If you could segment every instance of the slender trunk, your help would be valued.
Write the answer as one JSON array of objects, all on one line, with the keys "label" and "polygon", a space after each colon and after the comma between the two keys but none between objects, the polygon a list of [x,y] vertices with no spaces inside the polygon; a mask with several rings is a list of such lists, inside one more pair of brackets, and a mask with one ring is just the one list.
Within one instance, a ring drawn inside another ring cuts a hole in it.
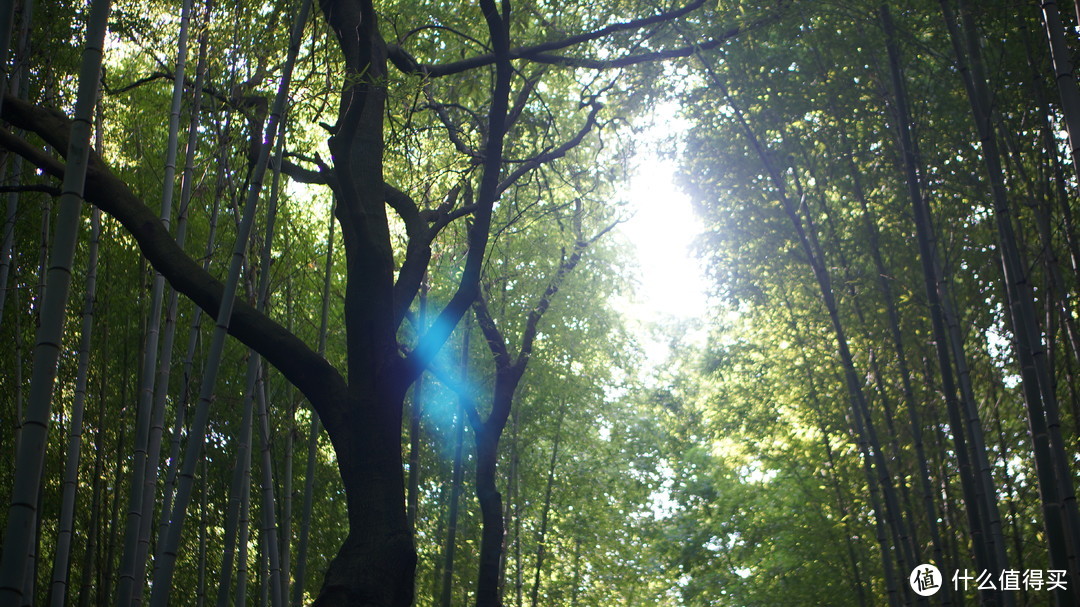
[{"label": "slender trunk", "polygon": [[[801,187],[798,208],[787,192],[787,183],[772,163],[769,153],[754,133],[742,112],[721,80],[706,62],[702,61],[712,81],[722,92],[748,140],[760,159],[779,198],[784,212],[789,219],[819,287],[820,295],[829,316],[843,370],[855,426],[861,442],[860,448],[867,459],[865,464],[876,476],[876,482],[880,486],[885,504],[885,517],[897,542],[899,570],[910,571],[915,565],[914,558],[915,550],[897,498],[893,479],[881,449],[877,434],[855,366],[832,287],[831,279]],[[905,597],[910,597],[908,584],[901,584]]]},{"label": "slender trunk", "polygon": [[[103,485],[104,485],[105,431],[104,425],[106,406],[106,373],[99,372],[97,420],[99,420],[95,435],[94,448],[93,485],[89,526],[89,534],[85,554],[77,603],[81,607],[89,607],[93,590],[94,573],[99,569],[101,560],[98,555],[98,548],[102,532],[101,516]],[[107,329],[101,347],[108,352]],[[105,367],[106,361],[102,358],[101,367]]]},{"label": "slender trunk", "polygon": [[283,497],[280,544],[281,558],[281,574],[282,596],[285,601],[289,601],[291,594],[291,564],[290,560],[292,535],[293,481],[294,451],[296,428],[295,423],[296,397],[290,399],[285,436],[283,484],[281,493]]},{"label": "slender trunk", "polygon": [[[923,506],[931,537],[936,563],[944,565],[945,558],[932,487],[930,470],[923,439],[923,423],[920,417],[912,383],[912,375],[901,332],[901,316],[891,282],[891,274],[886,266],[881,252],[878,228],[871,215],[858,172],[853,161],[850,166],[855,193],[861,207],[864,228],[869,236],[868,241],[870,251],[877,273],[877,282],[885,308],[892,344],[901,381],[901,389],[911,431],[918,467]],[[949,604],[952,599],[951,588],[946,585],[942,590],[942,604]]]},{"label": "slender trunk", "polygon": [[574,542],[574,563],[573,567],[574,575],[569,603],[569,607],[576,607],[581,585],[582,573],[580,564],[581,552],[581,542],[580,538],[575,537]]},{"label": "slender trunk", "polygon": [[[233,594],[235,605],[242,606],[247,605],[246,596],[248,583],[250,520],[250,478],[247,478],[241,490],[241,497],[239,514],[238,551],[237,577],[235,590]],[[250,453],[248,453],[246,465],[250,470]]]},{"label": "slender trunk", "polygon": [[[923,271],[924,284],[942,380],[943,388],[961,481],[977,566],[982,570],[997,571],[1005,565],[1003,547],[1000,542],[1000,519],[996,514],[996,492],[989,476],[975,473],[970,459],[968,441],[977,461],[987,461],[980,422],[969,389],[962,391],[968,414],[968,424],[965,429],[953,375],[953,364],[961,375],[961,386],[968,386],[963,343],[954,314],[948,315],[950,302],[947,286],[939,265],[929,208],[920,188],[905,87],[890,13],[886,4],[882,4],[880,14],[888,45],[890,71],[896,101],[899,138],[909,196],[913,207],[916,231]],[[985,591],[982,599],[996,605],[998,600],[997,593]],[[946,324],[953,330],[946,332]],[[947,324],[946,316],[953,319]]]},{"label": "slender trunk", "polygon": [[[166,514],[170,513],[180,464],[181,440],[187,410],[190,405],[194,370],[194,359],[201,331],[203,314],[201,308],[196,308],[189,330],[187,349],[183,364],[183,379],[181,383],[181,397],[175,407],[169,457],[169,466],[164,487],[158,533],[159,538],[164,537],[170,522]],[[207,47],[205,30],[201,36],[192,117],[189,129],[181,198],[180,229],[185,225],[186,211],[190,202],[194,180],[194,164],[198,135],[198,116],[201,106]],[[224,132],[221,136],[217,152],[218,158],[215,187],[202,268],[207,271],[211,264],[216,244],[217,227],[221,203],[224,198],[227,184],[226,174],[229,125],[227,121]],[[207,0],[204,14],[207,19],[212,0]]]},{"label": "slender trunk", "polygon": [[[414,386],[410,403],[408,484],[407,503],[407,516],[410,527],[415,528],[419,499],[421,441],[420,432],[423,407],[423,396],[424,378],[422,374],[417,380]],[[423,333],[426,327],[426,310],[428,285],[426,280],[422,283],[419,295],[419,309],[417,317],[417,333]]]},{"label": "slender trunk", "polygon": [[1065,28],[1061,20],[1056,0],[1041,0],[1040,4],[1047,37],[1049,43],[1051,60],[1055,74],[1055,79],[1060,95],[1062,113],[1064,117],[1070,152],[1076,177],[1080,178],[1080,114],[1080,91],[1075,78],[1071,52],[1067,45]]},{"label": "slender trunk", "polygon": [[[2,321],[8,288],[8,281],[14,254],[14,236],[19,196],[19,192],[10,192],[7,196],[7,210],[0,238],[3,243],[0,247],[0,326],[4,326]],[[33,0],[24,0],[14,67],[11,75],[5,83],[7,87],[0,87],[0,91],[5,92],[10,91],[17,95],[19,99],[26,99],[29,80],[25,76],[28,62],[27,51],[33,5]],[[22,170],[22,156],[16,156],[11,164],[11,183],[18,186],[21,182]],[[5,50],[9,48],[10,38],[10,20],[7,24],[0,24],[0,35],[8,35],[8,39],[0,48]],[[7,13],[3,18],[10,19],[14,16],[8,11],[14,10],[14,1],[8,8],[0,8],[0,15]],[[2,33],[6,28],[9,33]]]},{"label": "slender trunk", "polygon": [[[872,508],[875,527],[875,536],[879,550],[889,604],[894,607],[903,603],[910,603],[908,597],[901,594],[900,586],[905,581],[897,576],[894,567],[894,556],[887,538],[889,525],[885,512],[882,508],[878,496],[878,478],[875,476],[864,431],[858,427],[859,422],[849,415],[848,420],[854,439],[858,446],[867,486],[867,492]],[[825,417],[815,379],[811,370],[808,366],[804,371],[809,392],[809,404],[818,416],[823,439],[826,444],[828,459],[838,499],[842,506],[844,501],[835,472],[835,464],[828,442],[828,433],[823,421]],[[790,318],[791,326],[797,336],[801,334],[795,313],[795,308],[790,298],[784,295],[784,304]],[[810,347],[798,339],[796,344],[805,351]]]},{"label": "slender trunk", "polygon": [[[887,392],[884,379],[885,375],[880,366],[875,351],[871,348],[867,354],[868,362],[884,418],[888,435],[889,458],[897,466],[900,491],[904,514],[911,523],[911,542],[914,554],[913,564],[923,562],[919,548],[921,544],[918,537],[910,490],[907,481],[903,456],[894,419],[894,411]],[[852,308],[860,325],[868,332],[869,326],[855,286],[856,281],[851,271],[851,265],[841,245],[833,218],[826,204],[821,204],[822,211],[834,244],[833,249],[837,251],[839,266],[843,271],[843,281],[846,285]],[[943,588],[941,598],[949,596],[948,590]],[[817,184],[819,188],[823,179],[817,179]],[[822,193],[818,193],[818,199],[824,200]]]},{"label": "slender trunk", "polygon": [[[109,603],[113,593],[112,589],[114,565],[117,547],[117,535],[116,530],[120,520],[120,501],[122,482],[123,463],[120,458],[116,458],[116,464],[114,468],[113,481],[110,499],[111,505],[110,510],[109,527],[107,535],[108,543],[106,550],[105,566],[100,580],[96,604],[101,606]],[[126,425],[121,424],[114,453],[121,453],[126,441]],[[122,381],[120,402],[126,402],[125,397],[127,393],[127,381]],[[129,367],[129,357],[125,347],[125,368]]]},{"label": "slender trunk", "polygon": [[[459,403],[458,414],[455,436],[455,448],[450,497],[447,532],[442,569],[442,578],[440,602],[441,607],[450,607],[451,603],[459,503],[460,499],[464,468],[464,432],[466,423],[465,407],[464,403]],[[460,373],[463,378],[467,377],[469,358],[470,334],[470,327],[467,322],[463,328],[462,345],[460,363]]]},{"label": "slender trunk", "polygon": [[[270,434],[270,422],[264,374],[261,370],[261,357],[252,350],[250,354],[255,363],[256,380],[255,393],[257,402],[261,443],[262,537],[262,545],[268,564],[270,599],[273,607],[284,607],[281,579],[281,567],[275,507],[272,448]],[[276,169],[273,176],[264,243],[261,257],[257,305],[259,311],[265,311],[268,298],[272,243],[275,229],[280,171]],[[284,148],[284,127],[277,138],[276,167],[280,167]]]},{"label": "slender trunk", "polygon": [[[7,202],[5,219],[3,225],[0,229],[0,238],[3,242],[0,246],[0,326],[2,326],[3,315],[7,299],[9,275],[14,255],[14,235],[17,217],[19,196],[17,192],[12,192],[7,195]],[[21,157],[16,156],[11,164],[11,175],[10,179],[14,185],[19,185],[21,178]]]},{"label": "slender trunk", "polygon": [[520,457],[518,447],[519,443],[518,438],[519,421],[518,408],[513,411],[513,456],[512,463],[515,482],[515,492],[513,505],[514,547],[515,573],[514,585],[515,589],[515,607],[521,607],[523,603],[523,563],[521,545],[521,523],[522,517],[520,499],[519,480],[519,461]]},{"label": "slender trunk", "polygon": [[[243,413],[236,448],[236,458],[231,479],[224,531],[224,549],[219,576],[216,607],[228,607],[236,551],[239,544],[237,538],[240,534],[241,518],[246,491],[245,487],[250,485],[250,459],[252,432],[253,402],[250,397],[244,400]],[[247,385],[247,394],[251,394],[251,385]]]},{"label": "slender trunk", "polygon": [[267,399],[265,393],[265,382],[260,378],[256,393],[257,397],[261,445],[262,503],[261,507],[262,521],[262,551],[266,554],[270,604],[274,607],[280,607],[284,605],[282,590],[281,567],[278,532],[275,514],[276,501],[274,495],[274,490],[272,466],[273,462]]},{"label": "slender trunk", "polygon": [[536,564],[533,585],[531,593],[531,606],[536,607],[538,604],[539,590],[544,557],[546,552],[545,547],[548,523],[555,477],[555,470],[557,461],[562,425],[567,408],[565,404],[560,410],[557,422],[547,478],[544,501],[541,514],[541,522],[537,537]]},{"label": "slender trunk", "polygon": [[[520,566],[520,523],[518,510],[520,498],[519,481],[519,469],[520,459],[518,435],[519,419],[519,409],[515,407],[511,414],[511,426],[510,465],[507,483],[507,497],[504,513],[504,519],[508,527],[502,549],[502,561],[500,565],[500,596],[505,596],[507,577],[508,563],[512,554],[515,559],[515,581],[520,578],[521,572],[516,568]],[[510,538],[510,528],[513,528],[513,539]],[[515,598],[520,594],[515,588]]]},{"label": "slender trunk", "polygon": [[[37,276],[38,280],[35,304],[41,304],[45,299],[47,291],[46,284],[50,246],[50,237],[52,230],[53,201],[51,197],[45,199],[42,208],[38,269]],[[40,319],[41,310],[39,305],[35,305],[35,310]]]},{"label": "slender trunk", "polygon": [[[41,550],[43,529],[42,524],[42,517],[39,513],[34,523],[34,535],[28,560],[28,573],[24,580],[22,603],[23,607],[34,607],[36,603],[37,590],[40,586],[39,577],[42,557]],[[37,501],[39,505],[44,504],[44,484],[40,484]]]},{"label": "slender trunk", "polygon": [[[1076,284],[1076,272],[1080,251],[1077,247],[1072,222],[1072,214],[1067,194],[1064,190],[1064,176],[1054,136],[1054,127],[1051,107],[1041,83],[1041,67],[1034,57],[1027,29],[1024,38],[1027,61],[1032,73],[1031,89],[1041,113],[1039,124],[1041,148],[1046,161],[1039,163],[1038,195],[1033,204],[1045,262],[1056,294],[1051,300],[1056,302],[1055,306],[1066,332],[1071,356],[1065,359],[1068,377],[1072,378],[1072,365],[1080,359],[1080,331],[1072,314],[1075,307],[1072,285]],[[1064,238],[1074,271],[1071,282],[1067,282],[1061,268],[1061,261],[1054,246],[1052,227],[1054,220],[1055,200],[1060,201]],[[1080,405],[1077,400],[1076,382],[1068,381],[1075,423],[1080,422],[1080,416],[1075,415]]]},{"label": "slender trunk", "polygon": [[[170,288],[161,340],[157,374],[152,384],[154,389],[149,432],[146,449],[146,464],[142,493],[138,546],[136,553],[134,601],[141,604],[146,565],[152,539],[154,497],[157,491],[164,422],[171,375],[179,300],[178,291]],[[203,84],[207,60],[207,36],[204,28],[200,40],[192,107],[190,111],[175,241],[180,248],[185,247],[188,225],[188,212],[193,191],[194,165],[197,146]],[[165,173],[164,199],[169,200],[169,205],[163,204],[163,220],[165,215],[165,206],[171,206],[176,161],[181,99],[183,91],[182,78],[186,61],[187,36],[192,0],[186,0],[183,6],[177,69],[178,79],[174,87]],[[173,442],[176,447],[167,472],[159,526],[159,532],[167,529],[172,497],[172,489],[179,458],[179,435],[182,426],[183,408],[183,404],[177,408]]]},{"label": "slender trunk", "polygon": [[[155,490],[164,414],[165,394],[168,386],[156,386],[161,398],[155,398],[155,383],[161,331],[161,316],[166,283],[163,274],[155,271],[152,289],[140,390],[138,400],[137,425],[127,521],[117,600],[118,607],[140,604],[145,577],[145,566],[148,553],[153,513],[153,497]],[[170,113],[160,217],[167,231],[172,221],[175,176],[181,104],[184,88],[188,32],[190,22],[191,0],[184,0],[181,15],[176,70]],[[166,378],[171,360],[171,349],[161,352]]]},{"label": "slender trunk", "polygon": [[1036,319],[1033,290],[1019,253],[996,135],[992,126],[987,83],[982,66],[976,31],[970,14],[960,2],[960,13],[963,29],[958,26],[949,3],[942,0],[941,6],[974,119],[989,180],[993,214],[997,230],[1007,307],[1013,335],[1014,350],[1019,366],[1034,451],[1052,567],[1069,571],[1070,584],[1055,590],[1056,598],[1066,604],[1075,603],[1075,585],[1080,582],[1080,569],[1077,565],[1077,549],[1080,545],[1080,520],[1070,465],[1061,435],[1058,405]]},{"label": "slender trunk", "polygon": [[[848,551],[848,560],[851,565],[851,583],[854,587],[855,595],[859,597],[859,607],[866,607],[866,591],[863,587],[863,576],[859,566],[859,559],[855,554],[855,549],[853,539],[855,532],[851,527],[850,509],[839,479],[836,469],[836,456],[833,452],[833,447],[828,438],[829,432],[825,425],[818,392],[814,386],[813,375],[807,367],[806,372],[808,385],[810,389],[810,401],[819,417],[818,429],[821,433],[821,443],[825,450],[825,462],[828,468],[828,480],[836,499],[836,506],[842,515],[843,529],[843,534]],[[895,588],[889,590],[890,602],[895,602]],[[887,575],[886,580],[887,589],[895,582]],[[886,544],[882,541],[877,546],[882,550],[886,550]],[[885,563],[886,555],[882,553],[882,563]],[[885,540],[885,536],[881,535],[878,540]],[[879,516],[875,515],[876,521]]]},{"label": "slender trunk", "polygon": [[53,607],[61,607],[67,603],[67,590],[70,567],[70,550],[74,525],[74,514],[83,429],[83,417],[87,392],[97,273],[98,249],[100,237],[100,210],[95,208],[93,212],[88,266],[75,392],[68,432],[67,458],[65,466],[59,529],[54,556],[51,594]]},{"label": "slender trunk", "polygon": [[[309,428],[301,527],[297,554],[296,581],[293,591],[292,603],[293,607],[300,607],[303,598],[306,576],[307,551],[311,524],[314,489],[314,477],[318,442],[321,429],[319,418],[315,411],[311,410]],[[328,329],[331,279],[334,262],[335,222],[334,217],[335,209],[331,208],[327,229],[327,255],[324,268],[322,296],[321,300],[322,304],[317,352],[322,355],[325,351]]]},{"label": "slender trunk", "polygon": [[201,456],[209,414],[209,409],[219,369],[248,238],[254,219],[254,212],[286,102],[293,69],[299,49],[300,38],[311,7],[311,0],[305,0],[293,28],[287,60],[266,131],[265,141],[261,147],[252,182],[245,204],[241,228],[238,232],[228,276],[217,317],[217,325],[212,340],[202,381],[199,402],[189,435],[185,458],[170,519],[170,526],[161,550],[162,565],[155,569],[154,584],[150,602],[153,607],[164,607],[167,603],[183,524],[194,481],[194,469]]},{"label": "slender trunk", "polygon": [[0,604],[16,605],[22,599],[23,587],[38,509],[37,498],[40,489],[52,406],[52,400],[63,331],[73,261],[81,216],[83,181],[87,165],[93,110],[96,103],[104,40],[110,8],[109,0],[95,0],[91,5],[86,42],[80,74],[75,114],[56,232],[48,276],[48,295],[43,303],[42,320],[38,333],[29,401],[16,460],[15,475],[5,534],[3,555],[0,561]]},{"label": "slender trunk", "polygon": [[[859,605],[863,607],[867,605],[866,593],[863,583],[864,577],[861,572],[853,541],[855,533],[851,528],[848,504],[840,485],[836,468],[835,456],[830,443],[829,434],[823,422],[818,426],[821,433],[823,447],[826,453],[826,462],[828,467],[830,484],[837,501],[837,506],[843,517],[843,526],[847,551],[851,568],[851,583],[859,600]],[[816,394],[813,398],[816,403]]]},{"label": "slender trunk", "polygon": [[208,510],[208,501],[209,485],[207,460],[203,458],[202,463],[202,478],[200,510],[201,521],[199,538],[198,559],[198,571],[196,595],[196,607],[202,607],[206,604],[207,594],[207,576],[206,572],[207,552],[207,527],[209,523],[207,514]]},{"label": "slender trunk", "polygon": [[[1023,541],[1018,524],[1021,519],[1017,508],[1018,498],[1014,476],[1008,473],[1008,467],[1005,461],[1006,454],[1013,452],[1015,448],[1007,440],[1002,421],[1000,406],[1005,396],[997,392],[1000,386],[997,382],[990,382],[991,396],[994,402],[993,413],[993,428],[997,436],[999,457],[998,466],[1004,473],[1004,490],[1007,497],[1006,504],[1008,508],[1015,567],[1020,571],[1027,570]],[[1023,587],[1021,604],[1028,604],[1028,589]]]},{"label": "slender trunk", "polygon": [[481,541],[476,600],[477,607],[495,607],[501,603],[500,589],[503,541],[505,530],[501,496],[497,489],[496,480],[499,441],[513,408],[514,397],[531,357],[540,322],[566,278],[576,267],[588,247],[614,227],[614,223],[588,239],[582,232],[582,202],[576,201],[571,222],[574,232],[575,242],[572,252],[564,257],[536,304],[527,316],[517,356],[511,356],[506,339],[489,312],[485,296],[479,293],[473,305],[476,318],[489,346],[496,369],[490,414],[483,422],[471,402],[466,410],[473,427],[477,453],[476,476],[476,494],[481,506],[482,522]]},{"label": "slender trunk", "polygon": [[305,476],[304,497],[302,507],[302,517],[299,542],[297,554],[296,581],[294,585],[292,603],[294,607],[298,607],[302,604],[306,579],[306,559],[311,523],[314,488],[314,477],[318,440],[321,429],[317,416],[312,410],[307,445],[307,462]]},{"label": "slender trunk", "polygon": [[257,603],[258,607],[265,607],[269,604],[270,596],[270,577],[268,552],[268,548],[266,544],[266,535],[260,534],[258,565],[259,597]]},{"label": "slender trunk", "polygon": [[16,310],[14,326],[15,330],[15,336],[13,348],[14,360],[15,409],[12,421],[13,448],[12,459],[9,463],[11,468],[14,468],[14,464],[18,457],[20,443],[24,409],[24,379],[23,375],[24,353],[22,320],[23,314],[19,313],[19,294],[17,290],[13,295],[13,306]]}]

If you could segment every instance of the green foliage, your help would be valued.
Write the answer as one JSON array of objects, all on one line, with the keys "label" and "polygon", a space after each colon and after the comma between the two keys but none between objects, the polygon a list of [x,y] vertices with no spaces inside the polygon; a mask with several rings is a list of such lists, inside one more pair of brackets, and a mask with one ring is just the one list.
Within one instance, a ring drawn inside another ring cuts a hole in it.
[{"label": "green foliage", "polygon": [[[505,142],[503,178],[580,136],[579,144],[507,182],[495,207],[481,289],[496,324],[515,353],[540,299],[550,298],[500,446],[497,484],[506,507],[502,597],[506,605],[570,605],[791,605],[889,602],[870,479],[865,475],[833,329],[806,251],[780,199],[796,200],[802,227],[818,239],[857,370],[924,561],[933,555],[915,439],[920,432],[945,551],[942,571],[972,566],[971,542],[941,390],[901,156],[883,32],[871,7],[789,2],[772,9],[725,1],[702,8],[673,29],[629,30],[576,46],[572,56],[607,59],[709,38],[738,23],[741,35],[681,61],[602,71],[515,59],[510,102],[516,116]],[[931,204],[941,263],[955,301],[1013,568],[1048,568],[1040,503],[993,223],[967,104],[936,2],[895,6],[923,190]],[[1004,143],[1010,195],[1070,442],[1080,429],[1079,364],[1069,331],[1076,322],[1075,198],[1038,21],[1004,3],[989,3],[975,15],[994,90],[995,123]],[[105,219],[69,599],[108,604],[115,590],[135,424],[135,404],[152,272],[124,227]],[[682,344],[693,321],[657,329],[676,347],[662,369],[649,369],[638,338],[612,302],[633,292],[628,245],[606,231],[630,212],[614,200],[645,117],[663,99],[676,99],[692,126],[680,145],[681,181],[707,225],[696,247],[707,264],[715,298],[703,347]],[[185,251],[223,275],[269,100],[281,70],[292,7],[236,1],[214,3],[204,29],[209,51]],[[491,71],[486,67],[449,78],[420,77],[391,69],[386,81],[383,178],[426,211],[475,203],[489,126]],[[153,210],[160,200],[179,2],[116,2],[100,112],[101,156]],[[496,370],[482,331],[472,322],[459,325],[407,406],[421,412],[418,437],[403,423],[402,452],[419,444],[416,605],[438,605],[458,423],[464,423],[456,391],[441,379],[462,376],[486,418]],[[262,268],[253,242],[244,279],[270,275],[268,315],[313,346],[319,342],[327,220],[334,202],[328,186],[283,178],[270,266]],[[241,417],[247,349],[234,341],[227,348],[194,503],[194,524],[183,538],[173,604],[192,604],[215,595]],[[12,459],[40,300],[40,264],[54,212],[48,192],[21,192],[0,342],[11,345],[0,359],[0,457]],[[286,157],[296,175],[332,162],[326,138],[334,129],[346,68],[323,16],[308,24],[286,123]],[[377,5],[384,40],[406,49],[419,64],[446,64],[490,52],[488,31],[478,5],[389,1]],[[55,1],[36,8],[30,39],[28,100],[69,109],[81,43],[82,4]],[[286,379],[266,371],[279,521],[290,498],[294,576],[310,410]],[[566,6],[530,0],[514,3],[510,31],[515,48],[553,41],[659,10],[649,3],[609,0]],[[303,590],[310,601],[348,530],[349,513],[333,447],[324,435],[316,449],[313,523]],[[70,308],[42,493],[37,594],[45,598],[59,502],[80,309]],[[414,301],[397,337],[407,352],[454,294],[466,260],[470,220],[462,217],[435,237],[425,281],[427,311]],[[466,429],[453,590],[455,605],[474,600],[481,529],[472,429]],[[187,333],[198,313],[181,298],[166,421],[190,408],[212,322],[203,315],[189,369]],[[325,358],[340,370],[348,365],[344,294],[350,277],[336,228]],[[253,501],[247,597],[260,596],[261,502]],[[406,262],[409,236],[401,216],[387,209],[395,272]],[[546,292],[579,243],[596,236],[555,294]],[[87,251],[77,251],[72,302],[81,301]],[[286,443],[292,441],[292,495],[285,496]],[[21,183],[46,184],[41,173],[24,164]],[[468,369],[459,369],[464,332],[471,331]],[[0,470],[0,496],[11,492],[12,473]],[[1050,595],[1029,593],[1022,600],[1035,605]],[[206,249],[215,217],[216,245]]]}]

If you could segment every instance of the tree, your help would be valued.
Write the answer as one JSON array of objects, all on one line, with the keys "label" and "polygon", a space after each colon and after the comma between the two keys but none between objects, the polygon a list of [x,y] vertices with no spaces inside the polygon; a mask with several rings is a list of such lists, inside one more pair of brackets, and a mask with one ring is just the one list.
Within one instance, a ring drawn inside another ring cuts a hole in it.
[{"label": "tree", "polygon": [[21,599],[28,570],[29,557],[32,553],[31,536],[38,518],[37,501],[41,480],[59,355],[61,346],[84,189],[84,180],[89,157],[93,110],[96,104],[104,41],[110,6],[108,0],[98,0],[92,5],[79,80],[75,121],[66,147],[70,168],[65,173],[54,249],[51,256],[41,322],[34,351],[34,366],[26,425],[20,434],[15,476],[5,535],[5,548],[0,566],[0,594],[6,603],[15,603]]},{"label": "tree", "polygon": [[[786,360],[785,348],[822,351],[821,323],[844,326],[849,352],[871,409],[889,432],[879,445],[900,489],[900,504],[911,524],[914,554],[925,554],[927,533],[942,519],[934,557],[954,568],[1014,569],[1036,563],[1067,571],[1069,487],[1076,478],[1075,466],[1059,467],[1066,426],[1053,404],[1073,392],[1076,355],[1069,338],[1074,314],[1064,284],[1072,280],[1057,263],[1070,241],[1071,207],[1061,175],[1066,148],[1040,125],[1063,123],[1063,112],[1031,109],[1030,98],[1048,100],[1050,61],[1037,43],[1035,15],[1016,20],[1003,4],[992,3],[952,14],[955,2],[909,4],[893,18],[885,4],[875,13],[858,6],[822,7],[742,39],[720,57],[705,52],[700,86],[688,92],[686,106],[694,121],[686,157],[687,185],[710,225],[701,249],[717,279],[717,294],[757,328],[794,318],[802,337],[759,336],[777,359]],[[832,402],[807,393],[834,394],[836,377],[793,374],[770,381],[784,403]],[[884,533],[881,552],[888,601],[897,602],[907,580],[894,563],[902,543]],[[816,277],[830,277],[834,300],[823,310],[807,298],[807,278],[795,272],[810,263]],[[871,486],[854,489],[851,509],[864,515],[883,511]],[[924,514],[906,504],[903,483],[918,476],[929,505]],[[979,599],[1007,604],[1035,597],[983,592]],[[1035,534],[1028,516],[1062,532]],[[891,423],[891,416],[906,412],[912,421],[910,430]],[[932,58],[938,53],[960,59],[945,70]],[[811,424],[803,419],[784,440],[796,440]],[[1049,490],[1040,501],[1033,496],[1038,476]],[[1016,420],[1033,411],[1034,422],[1026,432]],[[980,143],[967,136],[973,114]],[[971,177],[990,171],[989,188]],[[944,449],[943,428],[957,440]],[[726,333],[715,340],[717,350],[733,337]],[[1024,544],[1045,541],[1052,552]],[[818,363],[832,370],[838,361]]]},{"label": "tree", "polygon": [[[263,356],[306,396],[329,434],[347,499],[349,533],[327,572],[317,604],[407,605],[412,603],[416,555],[403,501],[405,490],[400,445],[402,412],[406,393],[476,298],[494,207],[505,189],[535,168],[561,158],[594,127],[591,118],[577,132],[546,148],[516,144],[521,157],[506,158],[507,133],[521,126],[538,79],[518,76],[515,64],[539,64],[604,70],[691,54],[691,47],[646,50],[637,39],[655,37],[668,23],[703,10],[704,1],[622,22],[594,16],[582,33],[520,46],[510,44],[518,36],[510,4],[484,0],[479,5],[488,51],[459,61],[433,61],[384,40],[376,7],[369,0],[322,2],[320,9],[334,37],[343,70],[335,125],[327,126],[332,165],[306,154],[314,169],[290,161],[280,167],[297,180],[326,185],[335,195],[347,269],[343,309],[346,331],[347,369],[342,373],[285,327],[242,300],[231,303],[231,292],[183,251],[132,188],[97,155],[91,155],[85,198],[122,223],[156,270],[239,340]],[[476,180],[475,198],[431,197],[446,201],[430,208],[387,181],[387,133],[388,102],[397,102],[395,87],[412,85],[389,72],[391,65],[408,78],[435,80],[489,70],[493,84],[475,91],[464,106],[467,115],[487,117],[475,123],[478,144],[471,151],[454,117],[434,106],[455,147],[467,157],[459,162],[463,181]],[[432,256],[432,243],[448,225],[466,216],[471,217],[464,264],[448,301],[424,333],[411,340],[401,332]],[[60,150],[72,139],[66,118],[43,108],[7,97],[2,117]],[[0,143],[50,175],[64,176],[65,166],[32,141],[3,130]],[[477,40],[473,36],[437,27],[425,44],[462,46]],[[200,449],[189,442],[185,488],[178,492],[174,512],[183,513]],[[402,221],[408,243],[398,252],[386,206]],[[597,60],[584,55],[601,40],[626,50]],[[737,26],[698,45],[712,48],[741,31]],[[156,595],[164,597],[170,587],[167,577],[155,585]],[[221,101],[236,108],[252,100],[225,96]],[[212,379],[204,383],[202,399],[209,402]],[[401,42],[429,27],[403,33]],[[557,54],[572,49],[582,49],[579,56]],[[201,419],[192,427],[201,434]]]}]

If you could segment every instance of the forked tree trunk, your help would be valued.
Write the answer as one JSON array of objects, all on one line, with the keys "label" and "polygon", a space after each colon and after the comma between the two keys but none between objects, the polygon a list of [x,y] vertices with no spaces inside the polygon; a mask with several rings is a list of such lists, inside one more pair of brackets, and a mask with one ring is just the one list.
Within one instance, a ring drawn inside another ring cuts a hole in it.
[{"label": "forked tree trunk", "polygon": [[[501,604],[499,593],[500,569],[504,530],[502,498],[497,488],[496,478],[499,440],[506,420],[503,416],[500,423],[495,423],[498,419],[494,414],[487,422],[473,425],[477,453],[476,474],[476,493],[481,509],[482,529],[481,533],[476,602],[476,607],[495,607]],[[508,368],[497,370],[493,400],[493,413],[503,408],[508,413],[515,392],[524,370],[524,365],[514,365]]]}]

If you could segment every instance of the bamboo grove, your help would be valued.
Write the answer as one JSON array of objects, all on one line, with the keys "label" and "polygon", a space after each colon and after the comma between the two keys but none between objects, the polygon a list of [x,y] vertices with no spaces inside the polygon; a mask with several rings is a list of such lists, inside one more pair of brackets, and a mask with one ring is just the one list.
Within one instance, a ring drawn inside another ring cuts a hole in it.
[{"label": "bamboo grove", "polygon": [[[861,4],[790,0],[763,7],[737,2],[435,2],[186,0],[57,2],[16,1],[0,4],[2,249],[0,257],[0,455],[0,494],[7,498],[0,570],[0,604],[9,605],[779,605],[1074,605],[1080,592],[1080,520],[1075,487],[1080,418],[1080,326],[1077,316],[1080,101],[1071,62],[1080,39],[1072,7],[1033,3],[912,0]],[[634,213],[623,192],[635,154],[646,154],[641,124],[674,103],[688,128],[662,144],[706,229],[694,245],[712,285],[709,317],[654,322],[648,339],[619,302],[636,296],[632,248],[619,229]],[[924,597],[912,575],[925,562],[940,568],[940,589]],[[647,339],[671,343],[663,365],[647,362]]]}]

